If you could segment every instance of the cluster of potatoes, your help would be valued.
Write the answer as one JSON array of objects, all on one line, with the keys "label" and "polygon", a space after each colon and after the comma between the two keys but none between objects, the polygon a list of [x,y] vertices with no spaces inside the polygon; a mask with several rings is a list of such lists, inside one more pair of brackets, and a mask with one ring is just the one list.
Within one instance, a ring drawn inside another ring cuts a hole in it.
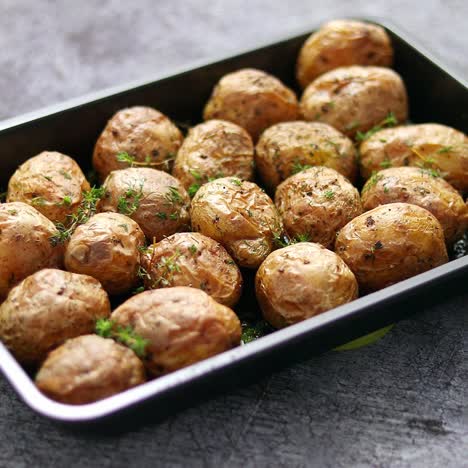
[{"label": "cluster of potatoes", "polygon": [[[232,309],[240,298],[243,286],[242,269],[256,269],[255,290],[263,316],[274,328],[286,327],[449,261],[447,252],[468,228],[468,210],[462,194],[468,190],[468,138],[460,131],[435,123],[408,125],[408,98],[402,78],[392,69],[393,49],[387,33],[377,25],[339,19],[326,24],[303,44],[297,63],[297,81],[304,90],[301,99],[278,79],[259,69],[242,69],[226,75],[216,84],[204,110],[204,121],[190,129],[186,138],[168,117],[150,107],[134,107],[118,111],[106,125],[95,146],[92,162],[103,189],[92,189],[76,162],[67,155],[46,151],[24,162],[10,179],[6,203],[0,204],[0,338],[23,365],[38,370],[35,381],[42,392],[63,403],[78,404],[93,402],[237,346],[241,341],[241,323]],[[98,319],[108,319],[121,330],[129,330],[145,341],[145,352],[141,356],[111,338],[93,334]],[[112,312],[109,295],[128,298]],[[141,283],[145,291],[129,295]],[[361,193],[355,187],[365,181]]]}]

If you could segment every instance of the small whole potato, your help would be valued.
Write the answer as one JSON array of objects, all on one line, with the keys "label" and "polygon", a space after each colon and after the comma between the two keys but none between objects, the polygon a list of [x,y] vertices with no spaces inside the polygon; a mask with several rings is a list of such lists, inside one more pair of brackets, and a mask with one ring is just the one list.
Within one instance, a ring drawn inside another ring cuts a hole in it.
[{"label": "small whole potato", "polygon": [[438,219],[442,226],[447,243],[450,245],[462,237],[468,227],[468,210],[463,199],[457,190],[444,180],[425,170],[414,167],[396,167],[380,171],[371,177],[364,186],[362,192],[362,200],[363,206],[366,211],[385,204],[399,202],[411,203],[426,209]]},{"label": "small whole potato", "polygon": [[185,286],[201,289],[218,302],[232,308],[238,301],[242,290],[242,277],[238,267],[222,245],[214,240],[199,233],[178,233],[148,247],[141,255],[141,264],[144,275],[144,281],[146,289],[154,289],[166,287]]},{"label": "small whole potato", "polygon": [[189,213],[190,199],[186,191],[178,180],[165,172],[149,168],[130,168],[122,170],[114,171],[108,176],[103,185],[106,193],[99,203],[98,208],[100,212],[118,212],[131,218],[138,224],[150,241],[158,241],[167,236],[188,229],[190,222]]},{"label": "small whole potato", "polygon": [[152,167],[169,172],[178,150],[183,140],[183,135],[167,116],[150,107],[137,106],[118,111],[109,121],[97,141],[93,152],[93,165],[102,182],[112,171],[126,168],[133,164]]},{"label": "small whole potato", "polygon": [[303,117],[309,121],[320,121],[330,125],[352,138],[358,131],[365,132],[376,126],[381,125],[391,114],[398,123],[404,123],[408,116],[408,103],[406,89],[401,77],[394,71],[387,68],[368,66],[370,67],[357,66],[341,67],[328,72],[315,79],[304,91],[300,104]]},{"label": "small whole potato", "polygon": [[78,226],[69,241],[65,251],[65,266],[68,271],[89,275],[99,280],[105,290],[112,295],[125,293],[135,286],[138,279],[139,260],[140,250],[145,244],[145,237],[143,232],[135,221],[124,215],[117,213],[108,212],[95,215],[84,224]]},{"label": "small whole potato", "polygon": [[336,68],[344,66],[359,65],[391,66],[393,61],[393,50],[389,36],[382,27],[372,24],[354,20],[345,19],[343,20],[334,20],[326,23],[317,31],[310,36],[303,45],[299,53],[296,71],[298,81],[303,89],[320,75]]},{"label": "small whole potato", "polygon": [[63,261],[63,246],[54,244],[51,239],[59,233],[54,224],[30,205],[20,202],[0,203],[0,301],[6,297],[11,288],[28,276],[43,268],[61,268]]},{"label": "small whole potato", "polygon": [[223,245],[239,266],[250,268],[257,268],[273,249],[275,239],[282,235],[282,226],[281,219],[272,200],[261,188],[254,183],[245,181],[235,178],[221,178],[203,185],[198,191],[192,201],[191,209],[192,229],[214,239]]},{"label": "small whole potato", "polygon": [[362,176],[366,179],[370,177],[374,171],[378,171],[383,168],[403,166],[418,166],[438,172],[452,185],[460,191],[468,191],[468,137],[462,132],[447,126],[432,123],[402,126],[382,130],[371,136],[360,145],[361,163],[360,167]]},{"label": "small whole potato", "polygon": [[386,205],[382,205],[357,217],[342,228],[336,239],[335,250],[344,260],[356,276],[361,291],[366,293],[378,290],[431,269],[447,262],[448,258],[444,240],[443,230],[438,220],[427,210],[418,206],[406,203],[395,203]]},{"label": "small whole potato", "polygon": [[0,338],[4,344],[20,362],[26,365],[32,365],[40,363],[52,349],[57,347],[70,338],[93,332],[97,319],[109,317],[111,311],[108,296],[97,280],[89,276],[76,274],[55,269],[43,269],[28,277],[11,290],[7,298],[0,307]]},{"label": "small whole potato", "polygon": [[336,170],[353,182],[357,171],[357,153],[351,140],[347,137],[329,125],[316,122],[295,121],[275,125],[266,130],[262,135],[257,145],[255,158],[257,169],[265,186],[273,190],[278,184],[292,175],[308,167],[315,166],[326,166]]},{"label": "small whole potato", "polygon": [[254,149],[251,137],[244,129],[233,123],[220,120],[209,120],[190,129],[177,155],[172,174],[180,180],[189,194],[193,195],[202,184],[214,179],[227,176],[234,176],[244,180],[252,180],[254,172]]},{"label": "small whole potato", "polygon": [[35,380],[37,387],[47,396],[61,403],[77,405],[91,403],[121,392],[145,382],[146,378],[143,364],[133,351],[111,339],[107,339],[96,335],[84,335],[67,341],[62,346],[51,352],[40,369]]},{"label": "small whole potato", "polygon": [[256,295],[264,317],[274,328],[283,328],[329,310],[358,298],[358,286],[354,275],[342,259],[334,253],[315,243],[302,242],[277,250],[270,254],[257,271],[255,283]]},{"label": "small whole potato", "polygon": [[279,80],[273,76],[263,71],[255,69],[242,69],[225,75],[216,85],[210,98],[204,109],[204,120],[215,119],[220,119],[233,122],[244,128],[252,137],[255,142],[263,130],[278,122],[296,120],[298,116],[298,104],[296,96],[292,90],[288,88]]},{"label": "small whole potato", "polygon": [[217,302],[202,290],[186,287],[173,287],[146,291],[130,298],[113,312],[111,318],[117,326],[126,327],[130,326],[137,334],[147,341],[144,363],[147,370],[153,377],[163,375],[228,350],[240,344],[241,332],[240,321],[232,310]]},{"label": "small whole potato", "polygon": [[337,232],[345,225],[363,211],[359,194],[356,188],[345,178],[335,170],[324,167],[313,167],[290,177],[280,184],[276,191],[275,202],[283,221],[286,232],[291,238],[306,239],[311,242],[317,242],[328,248],[333,248]]},{"label": "small whole potato", "polygon": [[58,152],[45,151],[29,159],[18,168],[11,178],[8,185],[7,202],[23,202],[31,205],[50,220],[57,223],[65,223],[68,217],[76,212],[83,199],[83,192],[90,189],[89,184],[77,163],[70,157]]}]

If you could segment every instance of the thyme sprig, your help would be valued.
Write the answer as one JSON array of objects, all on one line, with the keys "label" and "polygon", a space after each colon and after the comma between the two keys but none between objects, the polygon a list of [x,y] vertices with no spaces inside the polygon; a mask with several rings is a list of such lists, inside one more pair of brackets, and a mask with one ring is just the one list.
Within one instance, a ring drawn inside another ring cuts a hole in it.
[{"label": "thyme sprig", "polygon": [[135,156],[130,155],[128,152],[121,152],[116,155],[117,162],[127,163],[131,167],[150,167],[167,166],[168,162],[175,159],[175,155],[172,153],[167,153],[166,158],[162,161],[153,161],[151,156],[147,155],[143,161],[138,161]]},{"label": "thyme sprig", "polygon": [[387,116],[378,124],[366,132],[357,131],[355,139],[357,143],[361,143],[369,138],[379,131],[385,128],[389,128],[398,125],[398,121],[393,112],[389,112]]}]

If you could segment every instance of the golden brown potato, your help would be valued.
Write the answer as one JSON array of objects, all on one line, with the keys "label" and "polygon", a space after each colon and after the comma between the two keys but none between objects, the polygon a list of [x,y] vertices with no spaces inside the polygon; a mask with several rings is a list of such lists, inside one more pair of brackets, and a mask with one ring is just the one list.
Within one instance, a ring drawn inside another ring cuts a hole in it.
[{"label": "golden brown potato", "polygon": [[173,170],[173,175],[180,180],[192,197],[201,185],[213,179],[228,176],[234,176],[244,180],[252,180],[254,171],[254,149],[251,137],[244,129],[233,123],[220,120],[210,120],[192,128],[185,139],[177,155]]},{"label": "golden brown potato", "polygon": [[149,168],[130,168],[122,170],[114,171],[109,175],[104,183],[106,193],[99,203],[98,208],[100,212],[119,212],[135,220],[150,241],[158,241],[179,231],[187,230],[190,223],[189,212],[190,198],[180,182],[172,176],[164,172]]},{"label": "golden brown potato", "polygon": [[111,317],[117,326],[132,327],[136,334],[148,341],[144,363],[147,370],[153,376],[163,375],[225,351],[240,344],[241,328],[239,320],[232,310],[217,302],[201,290],[187,287],[173,287],[146,291],[131,298],[116,309]]},{"label": "golden brown potato", "polygon": [[275,197],[275,203],[282,218],[285,229],[290,238],[305,239],[311,242],[317,242],[328,248],[333,248],[337,232],[346,224],[354,218],[363,212],[359,192],[350,182],[335,170],[324,167],[313,167],[290,177],[278,186]]},{"label": "golden brown potato", "polygon": [[274,327],[281,328],[291,325],[349,302],[358,297],[358,287],[355,277],[342,259],[333,252],[326,249],[321,245],[307,242],[294,244],[271,253],[262,264],[257,272],[255,281],[256,293],[264,318]]},{"label": "golden brown potato", "polygon": [[63,248],[60,244],[54,246],[51,238],[59,233],[53,223],[31,206],[21,202],[0,204],[0,301],[6,297],[11,288],[28,276],[43,268],[61,268],[63,261]]},{"label": "golden brown potato", "polygon": [[350,66],[337,68],[320,76],[307,87],[301,99],[301,112],[305,119],[311,121],[319,121],[327,123],[349,136],[354,136],[358,131],[365,132],[382,123],[392,113],[395,119],[400,123],[404,123],[408,116],[408,106],[406,89],[401,77],[395,72],[387,68],[377,67]]},{"label": "golden brown potato", "polygon": [[429,123],[414,125],[402,126],[382,130],[376,133],[362,143],[360,147],[361,159],[361,173],[364,178],[370,177],[373,171],[377,171],[383,168],[402,166],[419,166],[439,172],[449,183],[459,190],[468,192],[468,137],[462,132],[446,126],[438,124]]},{"label": "golden brown potato", "polygon": [[398,202],[404,202],[414,204],[426,209],[438,219],[442,226],[447,243],[450,245],[462,237],[468,227],[468,210],[459,192],[444,180],[425,170],[412,167],[396,167],[379,171],[368,180],[362,191],[362,201],[365,211],[370,210],[380,205]]},{"label": "golden brown potato", "polygon": [[383,28],[377,25],[346,19],[344,20],[334,20],[326,23],[317,31],[310,36],[303,45],[299,54],[296,71],[298,81],[303,89],[321,74],[342,66],[360,65],[391,66],[393,61],[393,50],[389,36]]},{"label": "golden brown potato", "polygon": [[134,352],[110,339],[103,338],[96,335],[86,335],[71,339],[50,354],[37,374],[35,381],[38,388],[47,396],[62,403],[76,405],[94,402],[121,392],[146,382],[144,366]]},{"label": "golden brown potato", "polygon": [[65,266],[68,271],[89,275],[99,280],[105,290],[110,294],[121,294],[130,290],[137,283],[138,275],[140,250],[145,244],[145,237],[143,232],[135,221],[122,214],[109,212],[97,214],[84,224],[80,225],[72,235],[65,252]]},{"label": "golden brown potato", "polygon": [[96,143],[93,155],[93,165],[101,180],[105,179],[112,171],[129,167],[132,160],[137,165],[149,166],[169,172],[177,152],[183,140],[183,136],[179,129],[173,124],[167,116],[150,107],[136,106],[119,111],[110,119]]},{"label": "golden brown potato", "polygon": [[298,104],[296,96],[292,90],[288,88],[279,80],[273,76],[263,71],[255,69],[242,69],[226,75],[216,85],[210,98],[204,109],[204,120],[219,119],[233,122],[246,129],[256,142],[262,131],[275,123],[298,119]]},{"label": "golden brown potato", "polygon": [[218,302],[230,307],[234,306],[239,300],[242,288],[242,276],[237,266],[223,246],[214,240],[199,233],[178,233],[148,247],[141,256],[141,264],[144,277],[144,281],[146,289],[154,289],[166,287],[185,286],[201,289]]},{"label": "golden brown potato", "polygon": [[255,158],[257,169],[265,186],[270,189],[274,189],[282,181],[305,168],[313,166],[326,166],[336,170],[352,181],[354,181],[357,170],[357,155],[352,141],[344,135],[325,123],[294,121],[275,125],[266,130],[262,135],[257,145]]},{"label": "golden brown potato", "polygon": [[77,163],[70,157],[57,152],[44,151],[38,155],[29,159],[18,168],[9,181],[7,197],[7,202],[23,202],[31,205],[50,220],[57,223],[66,223],[67,217],[76,212],[83,199],[82,193],[90,189],[89,184]]},{"label": "golden brown potato", "polygon": [[216,240],[224,246],[239,266],[256,269],[273,249],[275,240],[282,234],[282,223],[275,206],[269,196],[259,187],[255,183],[243,181],[236,178],[222,178],[205,184],[200,188],[192,201],[191,209],[192,229]]},{"label": "golden brown potato", "polygon": [[356,276],[361,292],[372,292],[406,279],[447,262],[448,258],[442,228],[438,220],[428,211],[418,206],[405,203],[395,203],[380,206],[359,216],[346,225],[338,234],[335,246],[335,250],[344,260]]},{"label": "golden brown potato", "polygon": [[76,274],[54,269],[43,269],[28,277],[11,290],[7,298],[0,307],[0,338],[4,344],[20,362],[26,365],[32,365],[40,363],[47,355],[49,351],[59,346],[69,338],[93,332],[97,318],[105,318],[109,316],[111,311],[108,297],[97,280],[89,276]]}]

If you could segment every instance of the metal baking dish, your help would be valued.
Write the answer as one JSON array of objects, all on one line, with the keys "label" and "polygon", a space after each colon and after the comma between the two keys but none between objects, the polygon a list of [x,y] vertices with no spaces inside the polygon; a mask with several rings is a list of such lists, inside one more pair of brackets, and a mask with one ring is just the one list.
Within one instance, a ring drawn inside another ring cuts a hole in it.
[{"label": "metal baking dish", "polygon": [[[461,276],[468,272],[468,255],[442,266],[288,328],[273,333],[250,343],[99,402],[78,407],[56,403],[39,392],[28,375],[0,343],[0,368],[22,399],[35,411],[54,420],[73,424],[108,421],[109,417],[118,413],[120,419],[125,413],[133,419],[144,413],[152,418],[170,412],[206,394],[207,389],[219,391],[263,374],[293,361],[330,348],[393,322],[424,306],[425,302],[438,300],[461,287]],[[260,68],[273,74],[295,89],[294,66],[299,48],[313,28],[306,31],[250,51],[202,65],[198,64],[155,79],[93,94],[0,123],[0,185],[5,187],[8,179],[21,162],[45,149],[60,151],[73,156],[85,170],[89,168],[93,146],[107,119],[116,111],[126,106],[143,105],[153,106],[179,122],[196,122],[201,120],[201,111],[216,81],[225,73],[244,67]],[[392,38],[395,50],[395,68],[403,77],[408,89],[413,122],[441,122],[468,133],[468,84],[447,71],[424,50],[411,44],[404,33],[383,21],[373,21],[386,27]],[[252,309],[256,307],[251,289],[247,288],[241,307]],[[135,410],[137,406],[145,408],[145,412]],[[245,282],[251,284],[251,274]]]}]

